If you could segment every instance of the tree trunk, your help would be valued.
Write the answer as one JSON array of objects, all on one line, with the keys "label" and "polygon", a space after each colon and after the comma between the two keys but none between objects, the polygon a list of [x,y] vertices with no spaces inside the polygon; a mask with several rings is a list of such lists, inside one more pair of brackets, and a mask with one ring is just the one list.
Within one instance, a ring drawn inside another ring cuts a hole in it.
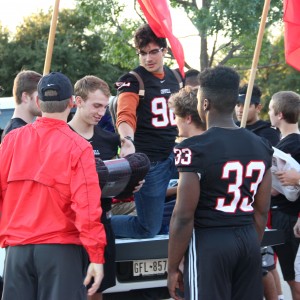
[{"label": "tree trunk", "polygon": [[[200,49],[200,69],[201,71],[206,68],[209,67],[209,61],[207,43],[207,34],[206,29],[201,29],[200,36],[200,44],[201,42]],[[202,0],[202,8],[206,8],[207,10],[209,9],[211,0]]]}]

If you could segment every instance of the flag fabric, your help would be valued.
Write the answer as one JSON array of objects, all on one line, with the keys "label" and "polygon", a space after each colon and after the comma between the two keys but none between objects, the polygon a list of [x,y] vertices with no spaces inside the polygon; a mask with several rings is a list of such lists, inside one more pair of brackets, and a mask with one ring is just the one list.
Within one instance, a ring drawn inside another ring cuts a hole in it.
[{"label": "flag fabric", "polygon": [[300,71],[300,0],[284,0],[284,14],[283,21],[284,19],[284,24],[285,54],[286,62],[294,68]]},{"label": "flag fabric", "polygon": [[174,56],[178,64],[181,73],[184,78],[184,53],[183,48],[179,40],[173,35],[172,28],[172,21],[170,12],[167,0],[138,0],[141,8],[151,28],[157,37],[162,38],[167,38],[169,42]]}]

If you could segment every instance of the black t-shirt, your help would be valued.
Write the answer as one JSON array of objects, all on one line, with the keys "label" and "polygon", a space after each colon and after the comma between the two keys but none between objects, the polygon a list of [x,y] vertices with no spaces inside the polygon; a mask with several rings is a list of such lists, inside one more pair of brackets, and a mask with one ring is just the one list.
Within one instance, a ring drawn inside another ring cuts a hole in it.
[{"label": "black t-shirt", "polygon": [[[272,145],[273,146],[277,145],[280,140],[280,131],[277,129],[271,126],[271,123],[266,121],[260,120],[259,120],[253,124],[249,125],[246,125],[246,129],[250,130],[251,131],[257,135],[268,140]],[[237,122],[237,125],[240,126],[240,122]]]},{"label": "black t-shirt", "polygon": [[[115,158],[118,153],[118,148],[120,145],[120,138],[118,134],[107,131],[97,126],[94,126],[94,134],[91,138],[87,140],[92,146],[96,160],[98,157],[102,160],[110,160]],[[104,213],[111,209],[112,199],[110,198],[101,198],[101,206]],[[103,217],[101,221],[106,221]],[[69,127],[74,130],[71,126]]]},{"label": "black t-shirt", "polygon": [[19,128],[28,124],[22,119],[20,118],[12,118],[7,124],[2,134],[2,139],[3,139],[5,135],[9,133],[11,131],[17,128]]},{"label": "black t-shirt", "polygon": [[210,227],[241,226],[253,223],[253,206],[252,208],[253,195],[262,179],[265,171],[271,167],[273,150],[269,142],[262,139],[245,128],[235,129],[228,129],[215,127],[209,129],[201,135],[189,138],[177,145],[174,150],[175,156],[175,163],[179,172],[193,172],[198,173],[199,177],[200,191],[200,198],[195,213],[195,219],[194,223],[195,227]]},{"label": "black t-shirt", "polygon": [[92,145],[94,152],[95,158],[99,158],[102,160],[110,160],[117,156],[118,150],[119,145],[120,147],[120,138],[118,134],[108,131],[105,130],[95,125],[94,130],[94,134],[92,138],[87,140]]},{"label": "black t-shirt", "polygon": [[[299,164],[300,162],[300,134],[293,133],[288,135],[281,140],[280,141],[276,146],[278,149],[286,153],[291,155]],[[289,201],[283,194],[280,194],[277,196],[272,197],[271,201],[272,209],[279,209],[284,212],[291,215],[297,215],[300,210],[300,197],[294,202]]]},{"label": "black t-shirt", "polygon": [[[175,144],[175,139],[177,135],[177,129],[173,112],[168,107],[168,100],[172,93],[179,91],[179,84],[171,69],[165,66],[164,71],[165,75],[163,79],[159,79],[149,72],[143,67],[140,66],[134,70],[140,75],[144,83],[145,91],[145,96],[140,99],[137,109],[137,128],[134,136],[136,152],[141,152],[146,154],[151,161],[160,161],[166,159],[172,151]],[[139,85],[138,81],[134,75],[127,73],[118,80],[119,93],[128,92],[138,93],[139,89]]]}]

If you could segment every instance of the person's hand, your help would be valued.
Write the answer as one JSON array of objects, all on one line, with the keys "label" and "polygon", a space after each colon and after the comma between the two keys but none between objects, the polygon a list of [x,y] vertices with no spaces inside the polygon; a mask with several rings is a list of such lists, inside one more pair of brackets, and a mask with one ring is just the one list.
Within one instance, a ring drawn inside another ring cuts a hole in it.
[{"label": "person's hand", "polygon": [[86,286],[89,284],[92,278],[94,279],[94,281],[92,285],[88,290],[88,295],[90,296],[96,293],[102,281],[104,274],[103,264],[90,263],[88,267],[87,274],[84,280],[83,284]]},{"label": "person's hand", "polygon": [[278,171],[274,174],[276,175],[283,186],[293,186],[298,185],[300,174],[294,169],[290,169],[292,170],[282,171]]},{"label": "person's hand", "polygon": [[145,182],[145,180],[142,180],[138,182],[138,184],[134,189],[133,193],[138,192],[142,187]]},{"label": "person's hand", "polygon": [[294,231],[294,233],[295,237],[300,238],[300,218],[298,217],[297,221],[293,229]]},{"label": "person's hand", "polygon": [[181,295],[182,294],[184,290],[183,279],[183,275],[182,273],[179,269],[173,272],[169,270],[168,275],[167,284],[171,298],[175,299],[176,300],[185,299],[178,294],[179,291]]},{"label": "person's hand", "polygon": [[124,138],[121,141],[121,146],[120,157],[122,158],[130,154],[135,153],[135,147],[133,143],[131,141]]}]

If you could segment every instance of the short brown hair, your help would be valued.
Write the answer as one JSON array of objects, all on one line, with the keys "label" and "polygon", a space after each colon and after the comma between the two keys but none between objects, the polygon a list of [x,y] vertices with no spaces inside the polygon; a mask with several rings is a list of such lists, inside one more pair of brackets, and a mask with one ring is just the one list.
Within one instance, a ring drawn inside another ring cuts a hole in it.
[{"label": "short brown hair", "polygon": [[[64,112],[67,108],[70,102],[70,99],[64,99],[66,100],[54,101],[45,101],[39,100],[39,103],[41,111],[47,113],[60,113]],[[49,92],[51,91],[46,91]]]},{"label": "short brown hair", "polygon": [[277,115],[280,113],[282,113],[284,119],[287,123],[292,124],[298,123],[300,114],[300,95],[292,91],[281,91],[276,93],[272,96],[274,113]]},{"label": "short brown hair", "polygon": [[86,76],[78,80],[75,84],[74,90],[75,96],[80,96],[84,101],[87,99],[88,95],[89,92],[93,92],[99,89],[103,92],[105,96],[110,97],[111,93],[108,85],[105,81],[95,76],[89,75]]},{"label": "short brown hair", "polygon": [[38,83],[42,77],[42,75],[34,71],[28,70],[24,70],[20,72],[19,72],[15,78],[14,81],[13,90],[13,94],[15,101],[18,105],[22,103],[22,93],[25,92],[31,95],[32,94],[36,91],[37,91],[37,87]]},{"label": "short brown hair", "polygon": [[173,109],[175,115],[179,116],[179,117],[183,118],[190,115],[193,123],[199,128],[205,129],[205,127],[201,119],[197,110],[197,103],[198,105],[197,95],[198,89],[196,89],[190,86],[186,86],[183,88],[178,92],[174,94],[172,94],[168,102],[168,104],[169,108]]}]

